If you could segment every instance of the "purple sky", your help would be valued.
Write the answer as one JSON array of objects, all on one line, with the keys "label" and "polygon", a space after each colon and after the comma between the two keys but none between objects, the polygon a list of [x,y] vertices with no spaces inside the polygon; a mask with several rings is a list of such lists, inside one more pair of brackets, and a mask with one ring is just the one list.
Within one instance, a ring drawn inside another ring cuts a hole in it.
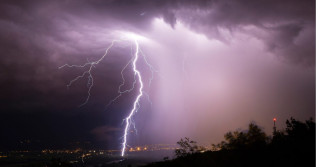
[{"label": "purple sky", "polygon": [[[2,108],[0,112],[0,132],[6,136],[0,143],[9,143],[0,148],[15,148],[17,141],[25,139],[42,142],[44,147],[63,147],[67,142],[80,141],[90,141],[99,148],[119,148],[123,128],[122,119],[129,113],[136,91],[124,96],[107,109],[106,104],[117,95],[117,88],[121,81],[120,71],[130,59],[130,47],[128,43],[115,45],[107,58],[92,71],[95,81],[92,91],[92,95],[87,105],[77,108],[86,98],[86,80],[79,80],[68,90],[66,86],[70,80],[82,73],[83,69],[57,69],[64,64],[81,64],[99,59],[112,40],[120,38],[117,32],[132,32],[147,38],[141,42],[141,48],[154,68],[158,70],[150,87],[145,90],[149,92],[152,106],[143,98],[141,109],[135,116],[138,135],[131,133],[129,137],[129,145],[157,143],[174,143],[183,137],[189,137],[205,145],[221,141],[228,130],[244,129],[253,120],[270,135],[273,127],[272,117],[278,117],[278,128],[284,128],[284,121],[291,117],[304,120],[315,116],[315,0],[206,0],[202,1],[184,0],[94,0],[90,1],[78,0],[47,1],[41,0],[27,0],[21,1],[5,0],[0,2],[0,42],[1,46],[0,77],[1,90],[0,101]],[[141,61],[140,68],[147,82],[150,73]],[[131,70],[125,72],[129,82],[133,80]]]}]

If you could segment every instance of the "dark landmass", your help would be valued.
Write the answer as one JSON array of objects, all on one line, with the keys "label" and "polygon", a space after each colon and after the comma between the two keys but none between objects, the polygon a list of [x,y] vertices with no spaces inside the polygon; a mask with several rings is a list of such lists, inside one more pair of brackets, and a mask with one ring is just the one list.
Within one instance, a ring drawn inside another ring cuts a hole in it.
[{"label": "dark landmass", "polygon": [[129,166],[133,167],[138,166],[143,166],[153,162],[162,160],[162,157],[170,155],[173,156],[173,150],[153,150],[128,152],[125,157],[121,157],[119,151],[113,152],[106,150],[44,150],[42,151],[18,151],[0,152],[0,166],[3,167],[125,167]]},{"label": "dark landmass", "polygon": [[[153,151],[151,150],[130,152],[124,157],[119,156],[119,152],[106,151],[100,150],[53,150],[31,151],[20,151],[0,152],[0,166],[7,167],[101,167],[133,167],[137,166],[158,167],[170,166],[179,167],[199,166],[226,167],[280,167],[308,167],[315,166],[316,159],[315,155],[316,151],[315,146],[315,122],[311,119],[304,122],[300,122],[292,118],[286,122],[287,128],[281,131],[274,129],[273,136],[267,136],[259,126],[251,122],[247,130],[239,130],[225,134],[225,140],[217,144],[212,144],[211,150],[198,146],[196,142],[186,138],[182,139],[176,143],[181,147],[175,150],[161,150]],[[173,160],[169,157],[176,157]],[[162,160],[161,162],[155,162]]]},{"label": "dark landmass", "polygon": [[286,122],[287,128],[282,131],[275,130],[272,137],[267,137],[265,133],[256,125],[252,123],[249,125],[249,129],[245,131],[241,131],[229,132],[225,134],[225,141],[213,146],[212,151],[203,151],[201,147],[198,147],[194,141],[190,141],[188,138],[182,139],[177,143],[181,146],[181,149],[176,150],[176,154],[177,158],[170,160],[166,160],[162,162],[158,162],[147,165],[149,167],[164,167],[171,166],[178,167],[201,166],[224,167],[276,167],[274,166],[289,167],[295,166],[304,167],[314,167],[316,162],[315,135],[315,122],[311,119],[303,123],[292,118]]}]

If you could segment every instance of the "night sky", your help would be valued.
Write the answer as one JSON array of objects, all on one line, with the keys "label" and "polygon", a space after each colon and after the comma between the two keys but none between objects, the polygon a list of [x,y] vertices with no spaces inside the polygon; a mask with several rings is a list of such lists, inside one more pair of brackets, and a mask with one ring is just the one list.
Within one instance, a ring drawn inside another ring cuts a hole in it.
[{"label": "night sky", "polygon": [[[136,89],[120,98],[109,106],[108,102],[118,95],[117,90],[122,81],[120,72],[132,57],[131,42],[118,43],[109,52],[107,58],[93,69],[94,84],[89,101],[85,106],[79,107],[87,98],[87,77],[81,79],[68,88],[68,82],[86,70],[79,68],[57,68],[65,64],[81,64],[99,59],[103,55],[113,39],[120,39],[119,32],[130,32],[144,37],[139,46],[156,71],[151,85],[146,84],[145,91],[150,95],[151,104],[145,96],[141,99],[140,109],[134,116],[137,132],[130,132],[128,145],[137,145],[163,143],[173,144],[183,137],[189,137],[204,145],[220,142],[227,131],[246,128],[251,121],[255,122],[271,135],[274,116],[278,119],[277,128],[285,128],[285,120],[291,117],[301,120],[315,118],[315,0],[205,0],[201,1],[187,0],[66,0],[55,1],[39,0],[1,0],[0,5],[0,82],[1,86],[0,101],[0,150],[25,149],[70,148],[79,146],[104,149],[120,149],[121,138],[125,124],[123,120],[128,114],[138,90]],[[140,59],[138,69],[142,71],[144,83],[147,83],[152,74],[147,66]],[[123,88],[129,88],[133,80],[133,71],[129,68],[123,72],[127,80]],[[29,144],[23,144],[29,140]]]}]

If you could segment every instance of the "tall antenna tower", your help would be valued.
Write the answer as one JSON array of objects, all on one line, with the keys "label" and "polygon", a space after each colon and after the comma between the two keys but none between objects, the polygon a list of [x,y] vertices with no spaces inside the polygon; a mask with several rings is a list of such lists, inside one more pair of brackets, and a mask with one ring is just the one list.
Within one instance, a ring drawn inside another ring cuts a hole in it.
[{"label": "tall antenna tower", "polygon": [[273,134],[276,134],[276,120],[278,119],[274,118],[273,119],[274,124],[273,129]]}]

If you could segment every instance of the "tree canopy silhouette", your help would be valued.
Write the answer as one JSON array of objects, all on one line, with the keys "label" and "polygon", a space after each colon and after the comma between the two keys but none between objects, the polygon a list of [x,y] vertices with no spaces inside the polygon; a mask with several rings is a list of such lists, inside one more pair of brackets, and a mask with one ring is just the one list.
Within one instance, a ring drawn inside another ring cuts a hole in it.
[{"label": "tree canopy silhouette", "polygon": [[189,139],[190,138],[185,137],[184,139],[179,139],[181,140],[176,143],[181,147],[175,150],[175,155],[178,157],[183,157],[187,155],[197,153],[202,151],[205,150],[204,147],[200,146],[197,145],[197,142],[194,141]]},{"label": "tree canopy silhouette", "polygon": [[216,145],[212,143],[213,150],[226,149],[228,150],[233,149],[255,149],[263,147],[265,147],[267,143],[267,135],[262,130],[259,126],[254,123],[250,123],[247,131],[239,131],[239,130],[232,132],[227,132],[224,136],[224,137],[226,141],[222,141],[222,142]]},{"label": "tree canopy silhouette", "polygon": [[213,144],[212,150],[200,151],[204,147],[197,146],[196,142],[186,138],[180,140],[176,143],[181,147],[175,151],[177,158],[170,160],[166,159],[166,161],[151,164],[148,166],[181,166],[185,167],[192,166],[207,166],[230,167],[236,166],[245,167],[251,166],[268,167],[272,166],[281,167],[287,166],[294,167],[298,166],[311,167],[315,166],[315,123],[312,118],[304,122],[299,121],[293,118],[286,121],[286,128],[283,130],[275,131],[272,136],[267,136],[265,132],[259,126],[254,123],[250,123],[247,130],[238,130],[231,132],[227,132],[224,136],[225,140],[217,144]]}]

